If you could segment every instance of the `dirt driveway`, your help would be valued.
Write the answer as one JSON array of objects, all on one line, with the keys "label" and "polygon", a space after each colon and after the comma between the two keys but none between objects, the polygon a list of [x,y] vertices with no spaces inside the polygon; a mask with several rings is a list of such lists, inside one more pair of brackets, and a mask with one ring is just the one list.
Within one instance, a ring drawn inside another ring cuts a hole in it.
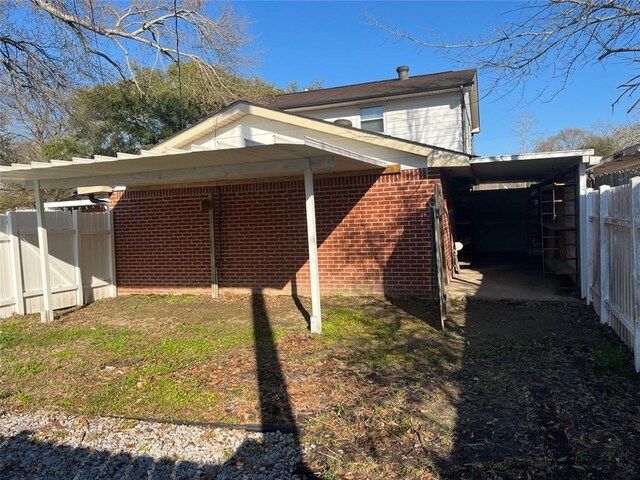
[{"label": "dirt driveway", "polygon": [[51,325],[41,325],[37,317],[16,318],[0,323],[0,409],[9,412],[44,412],[86,416],[112,415],[212,422],[294,424],[305,432],[293,443],[308,469],[324,479],[453,478],[585,478],[624,479],[640,477],[640,378],[632,371],[630,354],[608,328],[599,325],[590,308],[579,303],[474,301],[453,304],[447,332],[438,331],[436,310],[414,299],[324,298],[324,334],[310,335],[304,318],[309,301],[256,296],[218,298],[132,296],[99,302],[64,316]]}]

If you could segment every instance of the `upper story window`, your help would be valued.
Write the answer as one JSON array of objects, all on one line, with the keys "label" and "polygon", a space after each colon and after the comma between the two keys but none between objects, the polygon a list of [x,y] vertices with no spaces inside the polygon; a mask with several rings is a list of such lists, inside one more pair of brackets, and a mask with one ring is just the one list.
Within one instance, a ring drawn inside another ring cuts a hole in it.
[{"label": "upper story window", "polygon": [[384,132],[384,111],[383,106],[374,106],[370,107],[360,108],[361,124],[361,129],[370,131],[379,132]]}]

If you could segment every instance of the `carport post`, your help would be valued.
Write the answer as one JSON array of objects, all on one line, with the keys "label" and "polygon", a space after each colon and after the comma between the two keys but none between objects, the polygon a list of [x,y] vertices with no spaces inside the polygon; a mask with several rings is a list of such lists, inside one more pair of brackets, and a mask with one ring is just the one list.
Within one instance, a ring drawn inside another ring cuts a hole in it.
[{"label": "carport post", "polygon": [[49,261],[49,256],[48,241],[44,208],[42,193],[39,180],[35,180],[34,184],[37,224],[38,240],[40,255],[40,266],[42,281],[42,291],[43,307],[41,313],[41,322],[48,323],[54,321],[54,316],[52,307],[51,288]]},{"label": "carport post", "polygon": [[313,181],[313,174],[309,160],[308,160],[303,168],[306,203],[306,210],[308,241],[310,277],[312,307],[312,311],[310,319],[310,328],[312,333],[321,333],[322,329],[319,278],[316,225],[315,208]]}]

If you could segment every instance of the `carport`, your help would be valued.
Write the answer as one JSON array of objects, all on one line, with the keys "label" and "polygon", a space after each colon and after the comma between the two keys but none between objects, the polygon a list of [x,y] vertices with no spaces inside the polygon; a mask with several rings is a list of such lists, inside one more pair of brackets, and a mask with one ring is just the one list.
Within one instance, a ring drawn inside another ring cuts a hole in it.
[{"label": "carport", "polygon": [[473,296],[478,298],[536,300],[557,300],[586,293],[585,276],[581,274],[585,267],[586,259],[583,254],[587,220],[585,216],[586,169],[599,161],[592,149],[473,158],[468,168],[455,168],[447,169],[451,184],[449,201],[452,219],[454,240],[464,245],[458,256],[462,268],[449,285],[448,292],[451,296]]},{"label": "carport", "polygon": [[[37,212],[43,304],[42,319],[50,322],[53,318],[46,219],[42,192],[46,189],[88,187],[99,185],[123,185],[130,189],[159,189],[171,187],[189,187],[215,182],[237,183],[245,181],[255,183],[293,179],[303,180],[304,206],[309,267],[309,289],[312,306],[309,322],[312,332],[321,331],[321,314],[314,178],[319,173],[325,178],[365,173],[379,176],[386,171],[392,173],[407,170],[426,172],[427,167],[468,165],[468,156],[455,152],[294,115],[254,105],[247,102],[236,102],[217,114],[206,119],[149,150],[142,150],[139,154],[119,153],[112,157],[96,155],[92,158],[74,158],[70,161],[55,160],[0,167],[0,182],[21,184],[35,191]],[[215,251],[215,229],[211,220],[208,234],[211,251],[211,293],[218,296],[218,282]],[[214,211],[204,198],[198,212],[213,219]],[[135,224],[126,228],[141,228]]]}]

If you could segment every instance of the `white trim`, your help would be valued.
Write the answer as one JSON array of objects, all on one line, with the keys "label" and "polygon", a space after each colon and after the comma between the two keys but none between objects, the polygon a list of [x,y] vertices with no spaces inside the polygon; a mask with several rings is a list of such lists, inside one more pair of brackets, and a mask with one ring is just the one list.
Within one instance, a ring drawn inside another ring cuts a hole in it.
[{"label": "white trim", "polygon": [[[319,110],[337,107],[360,105],[384,102],[403,99],[445,94],[458,92],[461,85],[443,89],[404,94],[375,96],[360,99],[326,103],[315,105],[295,107],[289,108],[285,107],[279,108],[284,111],[294,113]],[[468,85],[463,88],[474,88]],[[342,87],[334,87],[338,88]]]},{"label": "white trim", "polygon": [[499,162],[545,159],[576,157],[583,157],[581,161],[585,163],[589,162],[589,158],[594,155],[594,149],[583,149],[581,150],[573,150],[533,153],[493,156],[475,157],[470,160],[471,165],[475,164]]},{"label": "white trim", "polygon": [[106,200],[100,203],[95,203],[87,199],[82,200],[61,201],[53,202],[45,202],[44,204],[45,210],[54,210],[60,208],[74,208],[94,206],[95,207],[104,207],[108,206],[108,201]]},{"label": "white trim", "polygon": [[[42,188],[64,188],[72,184],[76,186],[91,185],[97,182],[104,182],[114,184],[120,184],[127,183],[140,186],[147,185],[173,184],[182,182],[210,180],[220,180],[246,178],[252,178],[256,176],[282,176],[294,174],[299,174],[301,167],[301,161],[297,159],[230,164],[167,170],[150,170],[139,172],[95,175],[84,177],[67,177],[59,179],[43,179],[40,183]],[[329,169],[333,167],[333,159],[324,157],[312,160],[316,169]]]}]

